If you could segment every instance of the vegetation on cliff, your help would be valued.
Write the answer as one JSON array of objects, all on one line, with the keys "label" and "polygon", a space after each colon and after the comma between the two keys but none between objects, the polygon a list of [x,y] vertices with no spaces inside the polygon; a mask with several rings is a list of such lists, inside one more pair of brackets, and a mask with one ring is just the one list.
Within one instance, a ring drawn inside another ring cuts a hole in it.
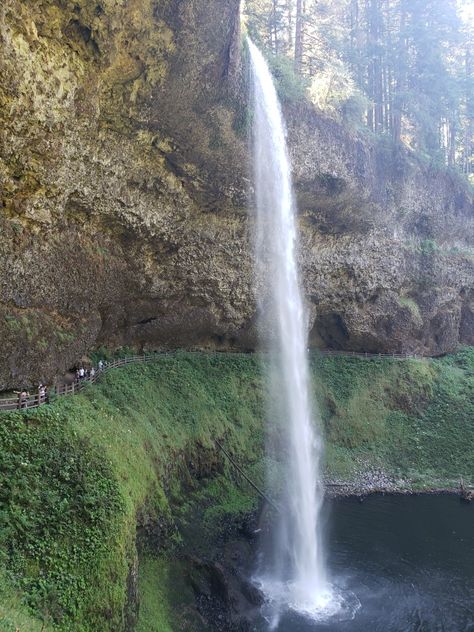
[{"label": "vegetation on cliff", "polygon": [[[135,366],[109,374],[97,385],[72,398],[65,398],[39,410],[3,415],[0,431],[1,459],[0,515],[1,559],[10,580],[24,595],[24,602],[45,624],[57,622],[63,630],[91,631],[96,630],[122,630],[127,616],[127,575],[136,553],[135,540],[137,523],[157,522],[161,525],[163,542],[180,538],[174,527],[173,507],[184,506],[184,500],[202,479],[213,478],[209,520],[220,520],[219,498],[222,502],[222,513],[248,511],[255,507],[252,497],[241,493],[233,494],[232,477],[225,483],[228,466],[216,452],[214,440],[220,438],[251,467],[260,461],[262,442],[260,384],[255,364],[240,356],[228,357],[179,354],[161,357],[155,365]],[[0,630],[15,630],[18,600],[9,588],[10,599],[0,599]],[[199,502],[207,503],[202,493]]]},{"label": "vegetation on cliff", "polygon": [[327,467],[329,476],[349,480],[370,469],[384,471],[399,487],[411,489],[455,488],[461,475],[470,478],[474,469],[474,429],[471,422],[474,414],[474,402],[472,395],[474,384],[474,353],[472,349],[466,349],[458,354],[435,360],[398,360],[380,359],[367,361],[342,357],[315,359],[313,366],[321,380],[317,388],[327,436]]},{"label": "vegetation on cliff", "polygon": [[[108,373],[99,384],[74,397],[64,398],[40,410],[3,414],[0,426],[0,531],[1,537],[0,632],[58,629],[85,632],[96,630],[123,630],[133,608],[126,590],[136,558],[136,533],[154,531],[154,546],[146,548],[140,573],[142,608],[140,616],[163,622],[161,628],[148,628],[139,619],[138,630],[174,630],[174,612],[167,604],[175,599],[168,586],[176,584],[175,567],[157,555],[159,551],[178,551],[188,538],[213,540],[226,520],[237,521],[256,507],[257,499],[236,477],[214,442],[220,439],[253,479],[260,483],[263,476],[263,384],[259,363],[254,355],[179,353],[160,356],[154,364],[131,366]],[[314,387],[321,409],[327,441],[326,476],[359,484],[367,472],[380,472],[400,487],[420,489],[455,486],[460,475],[468,479],[474,470],[473,388],[474,384],[474,350],[468,349],[434,361],[375,359],[312,356]],[[151,605],[148,597],[160,583],[161,599]],[[198,505],[199,522],[192,521]]]},{"label": "vegetation on cliff", "polygon": [[321,108],[364,130],[389,137],[397,144],[405,144],[418,151],[430,161],[455,167],[470,177],[474,177],[474,164],[472,155],[474,112],[474,66],[472,60],[472,49],[474,34],[474,15],[467,0],[424,0],[413,2],[402,0],[373,0],[364,3],[360,0],[246,0],[245,13],[251,36],[278,61],[277,67],[287,62],[295,74],[306,81],[308,95]]}]

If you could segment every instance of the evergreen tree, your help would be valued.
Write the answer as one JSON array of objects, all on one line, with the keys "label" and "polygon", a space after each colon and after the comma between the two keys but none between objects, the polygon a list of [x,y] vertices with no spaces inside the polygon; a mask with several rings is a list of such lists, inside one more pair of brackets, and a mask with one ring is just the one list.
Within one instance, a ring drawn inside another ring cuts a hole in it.
[{"label": "evergreen tree", "polygon": [[466,175],[474,171],[474,97],[473,24],[461,19],[467,0],[247,0],[245,9],[250,33],[262,46],[275,55],[285,55],[293,64],[296,73],[311,78],[311,96],[321,107],[334,108],[337,103],[340,115],[365,109],[365,124],[374,134],[387,134],[396,144],[403,143],[435,160],[442,160],[450,166],[458,165]]}]

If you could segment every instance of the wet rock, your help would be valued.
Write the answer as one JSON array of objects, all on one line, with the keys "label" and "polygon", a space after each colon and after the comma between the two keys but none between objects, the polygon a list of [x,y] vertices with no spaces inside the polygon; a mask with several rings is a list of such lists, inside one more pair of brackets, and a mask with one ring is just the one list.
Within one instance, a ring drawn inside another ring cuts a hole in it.
[{"label": "wet rock", "polygon": [[171,536],[175,530],[175,524],[168,518],[159,514],[156,510],[151,512],[146,507],[137,515],[136,537],[137,545],[139,550],[144,549],[148,549],[159,554],[167,545]]},{"label": "wet rock", "polygon": [[241,581],[240,588],[242,593],[249,603],[255,606],[260,606],[264,604],[265,599],[264,595],[260,589],[247,579],[243,578]]},{"label": "wet rock", "polygon": [[[234,537],[225,544],[213,544],[213,554],[218,558],[214,560],[204,559],[193,556],[187,557],[187,577],[195,596],[197,609],[206,622],[210,630],[215,630],[221,632],[241,632],[252,629],[252,622],[259,618],[260,608],[264,601],[264,595],[251,581],[247,573],[249,564],[255,553],[252,547],[249,547],[248,542],[241,540],[234,532]],[[234,552],[239,551],[236,562]]]},{"label": "wet rock", "polygon": [[220,601],[223,607],[230,606],[229,586],[226,575],[223,568],[218,563],[209,561],[204,561],[192,556],[189,560],[190,564],[189,569],[189,580],[198,598],[204,597],[208,599],[212,598]]},{"label": "wet rock", "polygon": [[231,630],[232,616],[232,598],[227,575],[224,569],[218,563],[206,560],[202,560],[196,557],[189,557],[188,580],[193,590],[198,611],[208,624],[211,629],[221,631]]},{"label": "wet rock", "polygon": [[127,579],[127,598],[125,610],[125,630],[128,632],[134,632],[138,619],[140,598],[139,600],[138,573],[138,557],[135,552],[134,557],[129,567],[129,571]]}]

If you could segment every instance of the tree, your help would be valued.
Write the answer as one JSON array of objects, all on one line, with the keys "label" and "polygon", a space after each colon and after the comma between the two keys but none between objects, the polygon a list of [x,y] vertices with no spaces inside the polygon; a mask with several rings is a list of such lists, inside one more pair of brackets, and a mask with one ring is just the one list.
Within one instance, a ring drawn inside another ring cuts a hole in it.
[{"label": "tree", "polygon": [[310,94],[320,107],[332,108],[332,112],[358,111],[365,102],[365,124],[375,134],[388,136],[396,144],[404,143],[435,160],[444,160],[446,164],[459,167],[466,173],[473,172],[474,128],[473,24],[462,20],[462,6],[469,0],[247,0],[246,14],[252,34],[271,54],[289,57],[296,73],[311,80]]},{"label": "tree", "polygon": [[294,58],[296,73],[302,74],[304,39],[304,27],[303,29],[305,14],[305,4],[304,0],[296,0],[296,26],[295,37]]}]

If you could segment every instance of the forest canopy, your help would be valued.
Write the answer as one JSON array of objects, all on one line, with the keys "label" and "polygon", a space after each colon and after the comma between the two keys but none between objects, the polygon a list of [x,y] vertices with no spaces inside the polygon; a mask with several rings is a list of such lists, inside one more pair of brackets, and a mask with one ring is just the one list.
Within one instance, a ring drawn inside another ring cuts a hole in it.
[{"label": "forest canopy", "polygon": [[[474,7],[471,0],[245,0],[244,15],[249,34],[268,54],[278,74],[288,77],[290,72],[297,76],[302,90],[320,107],[367,131],[390,138],[396,144],[402,143],[430,159],[459,169],[469,177],[474,179]],[[297,93],[292,80],[292,96]]]}]

